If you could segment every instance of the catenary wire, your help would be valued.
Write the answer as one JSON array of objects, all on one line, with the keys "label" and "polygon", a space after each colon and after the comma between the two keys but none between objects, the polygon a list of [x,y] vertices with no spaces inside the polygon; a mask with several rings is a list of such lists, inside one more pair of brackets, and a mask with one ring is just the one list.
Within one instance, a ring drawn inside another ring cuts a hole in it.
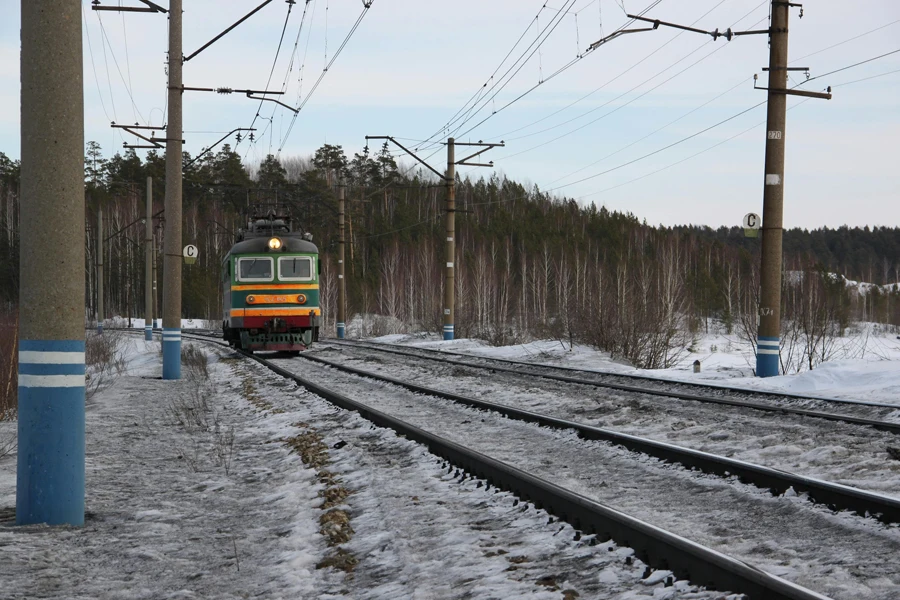
[{"label": "catenary wire", "polygon": [[[121,13],[123,36],[126,58],[126,70],[128,78],[128,89],[133,89],[130,70],[130,62],[127,37],[127,31],[124,12]],[[136,108],[133,103],[133,116],[137,122]],[[119,0],[119,6],[122,7],[122,1]]]},{"label": "catenary wire", "polygon": [[[538,124],[564,111],[581,102],[620,78],[625,75],[656,54],[678,38],[682,34],[679,33],[618,75],[590,92],[569,104],[539,119],[528,124],[502,134],[498,137],[505,139],[510,135],[518,132]],[[736,22],[738,23],[769,1],[764,0]],[[724,2],[721,2],[715,6],[693,22],[692,25],[696,24],[699,20],[704,18]],[[559,125],[567,123],[568,121]]]},{"label": "catenary wire", "polygon": [[[106,50],[106,44],[105,35],[103,35],[102,21],[101,23],[101,43],[103,51],[105,68],[107,76],[108,87],[110,95],[111,104],[115,121],[118,122],[117,112],[111,85],[111,78],[109,72],[107,55]],[[97,12],[98,22],[100,21],[100,16]]]},{"label": "catenary wire", "polygon": [[[278,59],[293,6],[293,3],[289,3],[287,12],[273,62],[270,71],[265,88],[265,90],[268,90]],[[252,129],[255,124],[257,119],[260,118],[260,113],[264,100],[260,99],[255,115],[248,129]],[[236,147],[239,143],[241,142],[237,142]]]},{"label": "catenary wire", "polygon": [[[551,188],[545,191],[552,191],[602,175],[629,165],[686,141],[760,106],[767,101],[762,102],[714,125],[646,155],[585,179],[562,186]],[[579,197],[579,199],[587,196],[617,188],[652,175],[682,163],[703,153],[713,149],[765,123],[762,121],[748,129],[717,143],[717,144],[667,166],[624,183]],[[823,76],[852,68],[900,51],[900,49],[832,71],[821,76]],[[844,86],[857,83],[880,76],[880,75],[838,84]],[[809,101],[809,97],[786,109],[791,110]],[[881,75],[885,75],[900,71],[899,69]]]},{"label": "catenary wire", "polygon": [[536,15],[531,20],[515,43],[495,69],[489,78],[485,82],[461,108],[434,134],[421,143],[427,143],[441,132],[447,130],[454,121],[473,101],[477,102],[479,97],[486,90],[488,85],[496,75],[531,28],[531,24],[537,19],[539,14],[543,11],[544,7],[543,5]]},{"label": "catenary wire", "polygon": [[867,59],[841,68],[821,74],[801,82],[797,87],[804,85],[817,79],[863,65],[900,52],[900,48],[899,48],[892,51]]},{"label": "catenary wire", "polygon": [[110,49],[110,53],[114,61],[114,64],[119,75],[124,85],[134,111],[140,116],[140,120],[146,124],[147,122],[140,110],[137,106],[132,93],[131,87],[122,72],[111,43],[106,32],[99,12],[97,12],[98,21],[100,25],[102,35]]},{"label": "catenary wire", "polygon": [[[493,103],[496,97],[510,82],[527,63],[549,37],[562,20],[564,13],[560,13],[551,20],[522,53],[510,66],[504,74],[468,108],[463,115],[458,116],[428,138],[428,140],[432,140],[443,132],[447,131],[455,125],[452,136],[454,135],[487,106],[488,103]],[[525,95],[540,85],[544,81],[548,81],[579,60],[576,58],[564,67],[526,92]],[[499,112],[494,110],[488,118]],[[433,142],[429,149],[439,142]],[[498,85],[500,89],[494,92]],[[549,27],[550,31],[544,35]],[[510,76],[510,71],[515,70]],[[492,96],[486,97],[493,92]],[[657,3],[663,0],[656,0]],[[536,48],[532,48],[537,43]],[[513,101],[518,101],[521,97]]]},{"label": "catenary wire", "polygon": [[[662,172],[712,150],[749,132],[765,124],[767,120],[763,120],[740,132],[720,141],[713,145],[668,165],[625,182],[594,192],[589,193],[578,197],[577,199],[581,200],[590,196],[613,190]],[[807,102],[812,99],[807,98],[787,109],[789,111]]]},{"label": "catenary wire", "polygon": [[683,114],[675,119],[634,141],[608,154],[594,162],[581,168],[571,172],[550,182],[551,185],[578,173],[618,154],[660,132],[664,130],[729,93],[752,80],[749,78],[744,78],[735,85],[700,105]]},{"label": "catenary wire", "polygon": [[316,90],[355,32],[368,12],[372,4],[371,0],[363,5],[363,9],[347,35],[324,68],[321,74],[303,100],[298,106],[286,133],[278,149],[278,154],[282,151],[287,142],[296,122],[296,118],[299,113],[305,106]]},{"label": "catenary wire", "polygon": [[82,5],[83,19],[83,24],[85,32],[85,36],[88,42],[89,53],[91,60],[91,64],[96,86],[97,86],[98,95],[102,109],[108,121],[112,121],[106,108],[103,99],[95,64],[94,57],[92,50],[91,38],[89,32],[88,20],[84,9],[84,5]]},{"label": "catenary wire", "polygon": [[896,69],[891,71],[863,78],[841,83],[831,86],[832,88],[844,86],[854,84],[860,82],[878,78],[893,74],[900,73],[900,69]]},{"label": "catenary wire", "polygon": [[[501,158],[509,158],[530,152],[552,143],[577,132],[613,114],[619,110],[629,105],[659,88],[684,73],[727,46],[719,46],[719,47],[653,87],[594,119],[588,122],[549,140],[513,154],[507,155]],[[680,59],[656,75],[629,90],[623,94],[591,111],[597,110],[621,98],[655,78],[660,74],[671,68],[690,56],[704,46],[702,46],[686,56]],[[705,42],[704,47],[706,45],[711,42]]]},{"label": "catenary wire", "polygon": [[701,130],[667,145],[641,156],[603,171],[575,181],[551,188],[545,191],[550,192],[583,182],[612,172],[633,164],[672,148],[724,124],[749,112],[763,105],[768,101],[764,100],[733,115]]},{"label": "catenary wire", "polygon": [[[567,178],[573,175],[599,163],[613,156],[661,131],[728,93],[732,91],[742,84],[749,80],[745,79],[739,83],[710,100],[695,108],[674,120],[659,128],[639,139],[619,149],[588,165],[550,182],[550,185]],[[889,24],[858,35],[808,55],[817,54],[831,48],[836,47],[864,36],[881,29],[894,23]],[[843,85],[871,79],[868,77],[839,85]],[[870,77],[874,78],[893,73],[898,71],[893,71],[885,74]],[[751,28],[757,26],[752,24]],[[900,20],[894,22],[900,22]]]},{"label": "catenary wire", "polygon": [[840,46],[876,32],[898,23],[900,23],[900,19],[898,19],[857,35],[837,43],[789,61],[792,63],[808,58]]},{"label": "catenary wire", "polygon": [[[504,110],[517,102],[548,81],[554,78],[567,70],[593,52],[585,52],[560,68],[549,76],[527,90],[487,116],[464,132],[458,135],[461,137],[467,135],[480,126]],[[639,14],[644,14],[662,2],[662,0],[656,0],[644,10]],[[512,80],[512,76],[505,82],[501,88],[491,96],[490,101]],[[623,29],[635,21],[633,19],[618,29]],[[456,128],[457,133],[461,127],[472,118],[470,118]],[[523,63],[513,76],[519,72],[525,63]],[[481,109],[471,116],[473,118]]]}]

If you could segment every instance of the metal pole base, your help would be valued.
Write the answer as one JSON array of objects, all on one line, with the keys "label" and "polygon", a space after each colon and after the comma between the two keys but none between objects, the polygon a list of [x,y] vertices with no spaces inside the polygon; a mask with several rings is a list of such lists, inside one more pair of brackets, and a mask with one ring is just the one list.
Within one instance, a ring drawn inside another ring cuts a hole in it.
[{"label": "metal pole base", "polygon": [[443,339],[446,341],[452,341],[454,338],[454,325],[444,325],[443,330]]},{"label": "metal pole base", "polygon": [[345,335],[345,323],[337,323],[337,335],[338,339],[344,339]]},{"label": "metal pole base", "polygon": [[152,325],[145,325],[145,341],[152,341]]},{"label": "metal pole base", "polygon": [[103,326],[102,322],[98,322],[97,325],[97,332],[98,334],[102,334],[103,332]]},{"label": "metal pole base", "polygon": [[776,337],[771,337],[759,336],[757,342],[757,365],[756,372],[758,377],[771,377],[779,375],[779,339]]},{"label": "metal pole base", "polygon": [[19,346],[18,389],[18,450],[16,504],[16,524],[21,525],[39,524],[83,526],[84,522],[85,490],[85,344],[83,340],[21,340]]},{"label": "metal pole base", "polygon": [[165,380],[177,380],[181,378],[181,328],[164,328],[162,334],[163,368],[162,378]]}]

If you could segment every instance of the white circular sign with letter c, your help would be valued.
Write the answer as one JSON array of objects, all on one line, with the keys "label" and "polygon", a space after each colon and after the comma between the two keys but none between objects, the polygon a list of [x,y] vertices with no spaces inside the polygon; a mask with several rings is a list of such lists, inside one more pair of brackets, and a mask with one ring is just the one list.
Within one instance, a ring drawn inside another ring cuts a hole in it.
[{"label": "white circular sign with letter c", "polygon": [[743,217],[743,227],[746,229],[759,229],[761,224],[761,220],[758,214],[753,213],[749,213]]}]

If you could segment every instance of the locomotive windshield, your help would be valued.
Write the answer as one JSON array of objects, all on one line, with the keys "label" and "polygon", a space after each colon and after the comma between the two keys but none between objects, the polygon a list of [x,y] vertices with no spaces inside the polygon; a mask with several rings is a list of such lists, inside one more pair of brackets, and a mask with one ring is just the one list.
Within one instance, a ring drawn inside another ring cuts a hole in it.
[{"label": "locomotive windshield", "polygon": [[266,281],[271,281],[273,278],[273,266],[271,258],[261,257],[256,258],[240,258],[238,261],[238,269],[239,279],[243,281],[251,281],[255,280]]},{"label": "locomotive windshield", "polygon": [[279,257],[279,279],[284,280],[312,280],[312,257]]}]

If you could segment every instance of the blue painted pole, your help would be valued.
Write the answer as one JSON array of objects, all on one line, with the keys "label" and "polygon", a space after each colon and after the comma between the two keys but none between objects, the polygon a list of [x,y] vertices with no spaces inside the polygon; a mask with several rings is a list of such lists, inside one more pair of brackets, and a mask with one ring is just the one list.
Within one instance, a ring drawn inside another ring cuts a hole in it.
[{"label": "blue painted pole", "polygon": [[166,136],[165,226],[163,300],[162,320],[163,380],[180,379],[181,373],[182,262],[182,185],[183,181],[182,140],[183,133],[182,122],[182,69],[183,65],[182,42],[182,0],[170,0],[169,7],[168,84],[168,100],[169,112]]},{"label": "blue painted pole", "polygon": [[757,341],[757,365],[756,372],[758,377],[771,377],[779,375],[779,352],[780,342],[778,337],[764,336],[758,336]]},{"label": "blue painted pole", "polygon": [[340,185],[338,194],[339,212],[338,218],[339,224],[338,271],[338,289],[337,320],[336,327],[338,339],[344,339],[345,335],[346,301],[345,266],[345,187]]},{"label": "blue painted pole", "polygon": [[84,221],[85,215],[83,106],[82,19],[80,3],[33,0],[21,3],[21,145],[20,280],[19,295],[20,329],[18,380],[18,430],[16,524],[83,525],[85,502],[85,334]]},{"label": "blue painted pole", "polygon": [[85,467],[85,346],[84,340],[22,340],[19,345],[18,396],[18,444],[16,522],[21,525],[38,523],[80,525],[84,523]]},{"label": "blue painted pole", "polygon": [[443,338],[446,342],[454,339],[455,310],[455,194],[455,140],[451,136],[447,143],[448,160],[445,181],[447,185],[447,202],[445,218],[446,230],[446,263],[444,293]]},{"label": "blue painted pole", "polygon": [[162,377],[167,380],[174,379],[176,380],[181,378],[181,328],[163,328],[162,339],[163,361],[163,370]]},{"label": "blue painted pole", "polygon": [[145,223],[145,341],[152,341],[153,313],[154,290],[153,279],[154,262],[153,251],[152,188],[152,178],[147,176],[146,189],[146,195],[145,208],[146,212]]},{"label": "blue painted pole", "polygon": [[103,322],[105,317],[104,298],[104,241],[103,218],[103,213],[102,209],[98,207],[97,238],[97,334],[103,334]]}]

